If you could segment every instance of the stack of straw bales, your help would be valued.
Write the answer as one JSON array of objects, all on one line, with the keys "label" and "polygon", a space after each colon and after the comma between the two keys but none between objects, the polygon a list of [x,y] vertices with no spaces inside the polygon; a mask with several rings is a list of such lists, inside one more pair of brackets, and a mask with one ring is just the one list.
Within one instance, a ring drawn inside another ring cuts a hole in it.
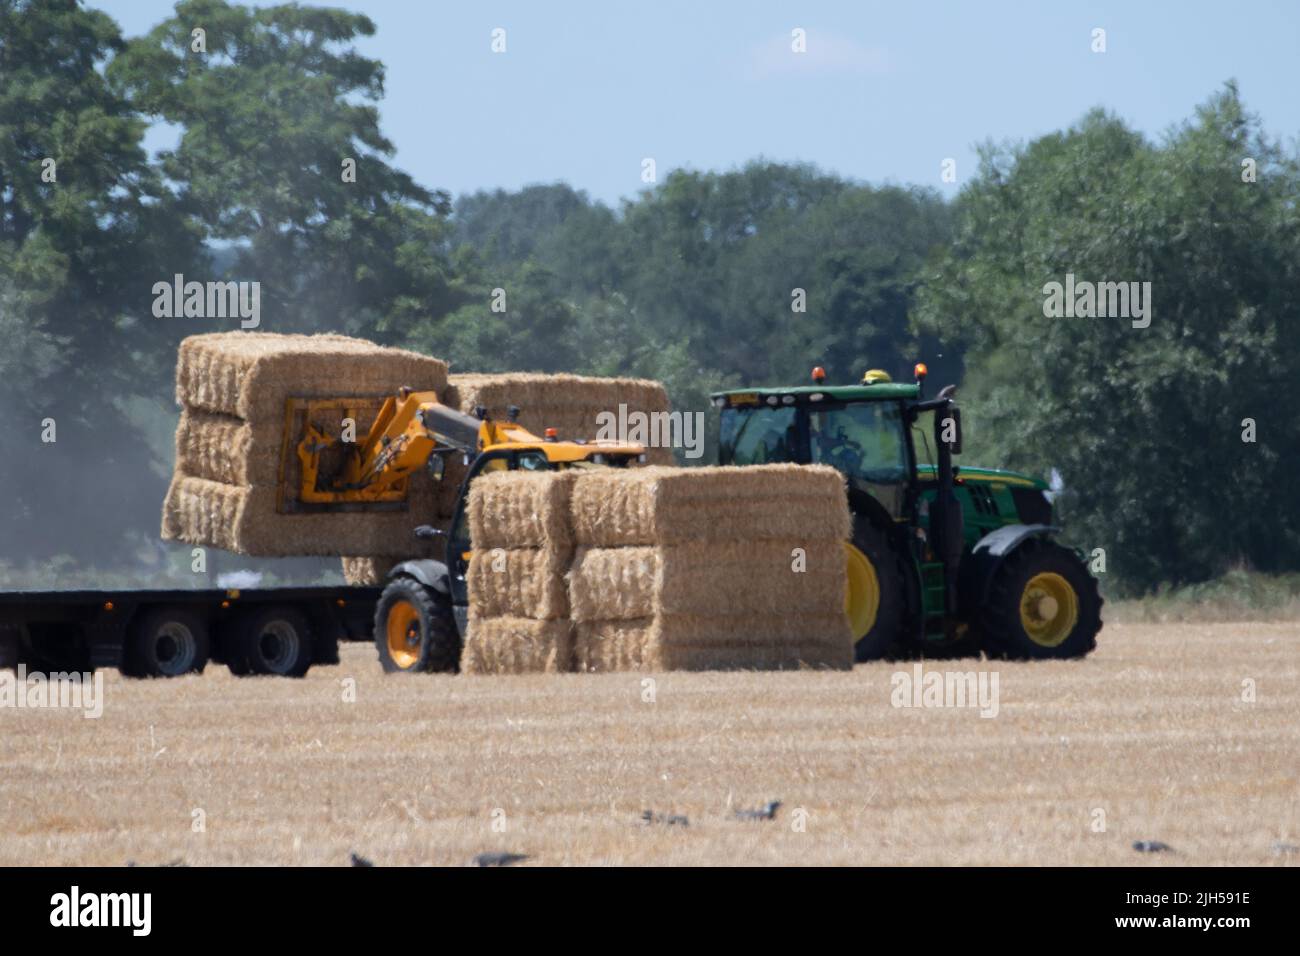
[{"label": "stack of straw bales", "polygon": [[469,672],[761,669],[851,666],[853,637],[842,608],[846,584],[843,544],[851,530],[842,477],[834,468],[775,465],[746,468],[699,468],[594,469],[563,473],[485,476],[471,492],[471,529],[474,551],[470,574],[471,623],[462,669]]},{"label": "stack of straw bales", "polygon": [[576,473],[499,472],[476,478],[469,496],[468,517],[474,552],[467,573],[469,597],[469,628],[460,665],[465,673],[511,673],[567,671],[572,669],[572,637],[565,575],[572,559],[573,543],[569,520],[569,498]]},{"label": "stack of straw bales", "polygon": [[[286,398],[358,398],[357,437],[363,438],[384,400],[402,385],[443,393],[446,389],[446,364],[437,359],[338,335],[311,336],[234,332],[192,336],[182,341],[178,356],[176,396],[183,409],[176,437],[176,468],[163,508],[162,537],[254,555],[330,555],[399,556],[413,553],[412,518],[434,509],[434,489],[424,474],[410,479],[409,511],[283,514],[277,508]],[[291,452],[287,481],[297,484],[297,459]],[[341,421],[319,421],[337,436]]]},{"label": "stack of straw bales", "polygon": [[851,666],[853,638],[843,608],[846,580],[844,544],[851,532],[842,474],[829,467],[774,465],[742,468],[651,468],[630,472],[589,472],[577,478],[570,501],[576,551],[568,585],[575,629],[575,666],[580,671],[744,669]]}]

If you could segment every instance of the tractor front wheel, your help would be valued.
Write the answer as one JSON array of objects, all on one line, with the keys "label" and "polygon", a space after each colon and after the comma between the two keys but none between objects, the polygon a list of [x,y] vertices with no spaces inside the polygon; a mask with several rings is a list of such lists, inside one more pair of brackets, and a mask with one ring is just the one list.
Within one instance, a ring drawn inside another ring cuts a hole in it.
[{"label": "tractor front wheel", "polygon": [[1095,580],[1074,553],[1050,541],[1038,539],[1028,541],[1006,558],[995,572],[985,606],[982,610],[980,629],[988,656],[1020,660],[1078,658],[1093,651],[1102,625],[1100,614],[1102,603]]},{"label": "tractor front wheel", "polygon": [[376,608],[374,636],[380,662],[385,672],[455,672],[459,663],[460,642],[449,603],[441,596],[411,577],[398,577],[389,582],[382,593]]}]

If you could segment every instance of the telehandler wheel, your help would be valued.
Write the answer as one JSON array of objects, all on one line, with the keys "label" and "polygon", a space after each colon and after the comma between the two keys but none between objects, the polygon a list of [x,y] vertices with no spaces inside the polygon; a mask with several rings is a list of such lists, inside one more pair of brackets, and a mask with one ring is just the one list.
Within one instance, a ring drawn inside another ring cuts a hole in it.
[{"label": "telehandler wheel", "polygon": [[854,517],[852,542],[846,545],[848,568],[848,584],[844,606],[855,633],[855,662],[864,662],[901,656],[906,609],[905,568],[901,557],[891,545],[884,530],[861,514]]},{"label": "telehandler wheel", "polygon": [[206,620],[188,608],[157,607],[145,609],[131,624],[126,636],[121,673],[131,677],[173,677],[192,672],[201,672],[207,664],[209,656],[209,634]]},{"label": "telehandler wheel", "polygon": [[1074,553],[1055,543],[1036,538],[1018,547],[995,571],[986,605],[981,612],[980,629],[988,656],[1009,659],[1052,659],[1084,657],[1096,647],[1096,636],[1102,626],[1100,613],[1103,602],[1095,580]]},{"label": "telehandler wheel", "polygon": [[380,663],[385,672],[455,672],[458,668],[461,645],[449,603],[443,597],[413,578],[403,576],[391,580],[382,593],[376,608],[374,635]]},{"label": "telehandler wheel", "polygon": [[246,667],[249,673],[299,678],[305,675],[312,663],[312,636],[310,623],[305,615],[297,609],[289,606],[272,606],[254,611],[236,624],[236,653],[232,659],[236,662],[229,665],[235,674],[237,667]]}]

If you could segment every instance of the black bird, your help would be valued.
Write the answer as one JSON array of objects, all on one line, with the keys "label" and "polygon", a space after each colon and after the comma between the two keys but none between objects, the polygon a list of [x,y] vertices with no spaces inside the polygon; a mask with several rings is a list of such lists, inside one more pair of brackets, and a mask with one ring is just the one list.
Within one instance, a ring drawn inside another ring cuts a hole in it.
[{"label": "black bird", "polygon": [[1173,852],[1173,849],[1169,845],[1159,841],[1143,841],[1135,841],[1132,846],[1135,851],[1148,853],[1165,852]]},{"label": "black bird", "polygon": [[770,801],[760,809],[756,810],[746,810],[744,809],[735,811],[735,817],[740,820],[749,821],[770,820],[774,819],[778,810],[782,804],[781,801]]},{"label": "black bird", "polygon": [[374,865],[371,861],[361,856],[354,852],[350,853],[350,863],[352,867],[373,867]]},{"label": "black bird", "polygon": [[648,824],[660,824],[670,826],[676,826],[689,827],[689,821],[687,817],[683,815],[664,815],[648,809],[642,812],[642,820]]},{"label": "black bird", "polygon": [[508,866],[529,859],[527,855],[502,852],[491,852],[477,854],[471,862],[473,866],[481,867]]}]

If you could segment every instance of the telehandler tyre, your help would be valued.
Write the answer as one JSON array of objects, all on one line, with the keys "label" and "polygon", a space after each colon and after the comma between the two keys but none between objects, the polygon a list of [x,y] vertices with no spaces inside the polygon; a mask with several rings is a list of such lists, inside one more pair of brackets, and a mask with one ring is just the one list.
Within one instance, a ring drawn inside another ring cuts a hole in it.
[{"label": "telehandler tyre", "polygon": [[1094,579],[1076,555],[1060,545],[1041,539],[1028,541],[1006,558],[994,573],[988,598],[981,612],[980,631],[989,657],[1018,660],[1080,658],[1093,651],[1102,625],[1100,613],[1103,602]]},{"label": "telehandler tyre", "polygon": [[458,671],[461,643],[449,604],[446,599],[412,577],[398,577],[389,582],[382,593],[376,608],[374,635],[380,663],[386,673],[453,672]]}]

